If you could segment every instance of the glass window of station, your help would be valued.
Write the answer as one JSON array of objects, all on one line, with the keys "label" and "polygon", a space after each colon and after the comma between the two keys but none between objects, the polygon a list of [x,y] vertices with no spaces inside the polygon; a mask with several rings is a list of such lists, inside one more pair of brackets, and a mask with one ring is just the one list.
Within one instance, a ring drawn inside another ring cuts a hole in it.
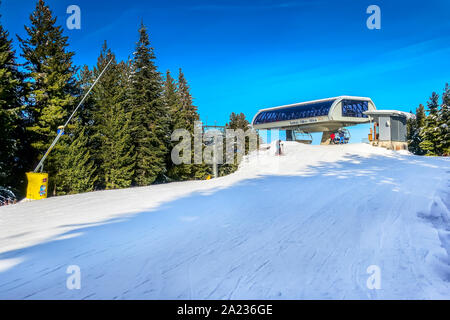
[{"label": "glass window of station", "polygon": [[368,111],[368,101],[343,100],[342,103],[342,116],[345,117],[368,118],[366,117],[369,117],[362,112]]}]

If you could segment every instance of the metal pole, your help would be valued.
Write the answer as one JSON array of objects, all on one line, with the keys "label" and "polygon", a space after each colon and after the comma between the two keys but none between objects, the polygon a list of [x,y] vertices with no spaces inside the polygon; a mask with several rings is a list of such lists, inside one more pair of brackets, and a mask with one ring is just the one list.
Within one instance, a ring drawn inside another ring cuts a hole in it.
[{"label": "metal pole", "polygon": [[113,57],[108,63],[100,74],[89,89],[70,116],[69,118],[64,125],[46,152],[37,166],[34,171],[35,173],[39,171],[39,169],[42,173],[44,162],[56,144],[64,133],[65,129],[72,119],[77,111],[81,106],[91,91],[100,79],[111,63],[113,59]]},{"label": "metal pole", "polygon": [[214,152],[213,161],[213,172],[214,178],[218,178],[218,171],[217,154],[217,146],[216,141],[214,145],[214,149],[213,154]]}]

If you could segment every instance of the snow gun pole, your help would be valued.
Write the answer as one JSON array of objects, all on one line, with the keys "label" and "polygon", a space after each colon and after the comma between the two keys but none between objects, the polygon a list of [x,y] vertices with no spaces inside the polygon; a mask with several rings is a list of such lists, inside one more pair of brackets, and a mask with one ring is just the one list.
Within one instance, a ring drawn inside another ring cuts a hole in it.
[{"label": "snow gun pole", "polygon": [[113,59],[111,59],[97,78],[77,106],[64,125],[59,131],[57,136],[52,143],[46,152],[37,166],[34,171],[36,173],[40,170],[42,173],[44,162],[63,134],[65,129],[70,122],[89,94],[103,75],[111,63]]}]

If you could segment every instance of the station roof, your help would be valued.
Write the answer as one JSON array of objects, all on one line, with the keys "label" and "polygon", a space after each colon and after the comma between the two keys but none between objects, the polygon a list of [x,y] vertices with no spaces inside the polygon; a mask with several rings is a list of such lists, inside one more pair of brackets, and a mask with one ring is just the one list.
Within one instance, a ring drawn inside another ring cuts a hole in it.
[{"label": "station roof", "polygon": [[[338,122],[333,120],[335,107],[340,102],[345,103],[345,112],[346,122],[350,122],[354,121],[358,122],[362,119],[368,117],[362,113],[369,109],[369,103],[373,103],[370,98],[354,96],[344,96],[346,95],[329,98],[309,101],[263,109],[259,110],[253,119],[252,125],[264,128],[275,125],[273,123],[279,123],[285,126],[296,125],[295,121],[301,121],[301,123],[305,123],[304,119],[311,119],[311,121],[306,120],[306,122],[312,122],[315,118],[318,121],[331,121]],[[354,118],[360,118],[357,120]]]},{"label": "station roof", "polygon": [[407,119],[414,118],[415,118],[415,115],[411,113],[397,110],[373,110],[371,111],[367,111],[363,113],[366,114],[366,115],[374,117],[385,116],[397,116],[406,117]]},{"label": "station roof", "polygon": [[260,124],[298,119],[307,118],[317,116],[328,116],[331,107],[336,99],[327,99],[325,100],[318,100],[309,102],[290,105],[272,108],[260,110],[258,114],[253,121],[254,124]]}]

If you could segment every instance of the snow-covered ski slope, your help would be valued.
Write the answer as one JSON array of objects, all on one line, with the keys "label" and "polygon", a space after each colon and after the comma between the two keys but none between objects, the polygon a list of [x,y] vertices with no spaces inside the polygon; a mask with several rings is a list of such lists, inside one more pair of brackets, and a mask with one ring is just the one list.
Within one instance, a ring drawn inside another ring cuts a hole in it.
[{"label": "snow-covered ski slope", "polygon": [[[361,144],[337,146],[311,146],[285,142],[285,156],[274,156],[274,149],[252,155],[235,174],[214,180],[177,183],[61,197],[0,208],[0,299],[331,299],[450,299],[450,159],[418,157]],[[81,290],[70,290],[66,288],[67,268],[72,265],[80,266],[81,273]],[[369,289],[367,268],[372,265],[380,267],[381,289]]]}]

